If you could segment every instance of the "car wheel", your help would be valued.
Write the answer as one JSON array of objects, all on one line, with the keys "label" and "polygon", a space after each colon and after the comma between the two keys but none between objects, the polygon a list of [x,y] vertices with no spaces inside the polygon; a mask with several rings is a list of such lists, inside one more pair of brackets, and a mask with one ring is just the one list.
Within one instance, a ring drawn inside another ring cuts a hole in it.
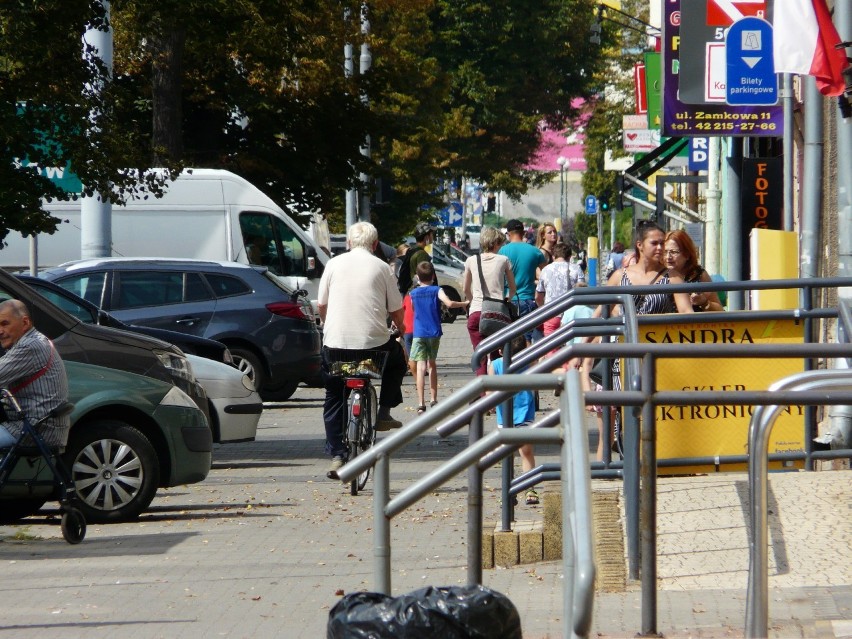
[{"label": "car wheel", "polygon": [[46,500],[39,498],[15,498],[17,499],[0,500],[0,525],[4,525],[13,524],[26,517],[33,515],[39,511],[44,504]]},{"label": "car wheel", "polygon": [[291,381],[278,388],[265,390],[261,394],[263,401],[276,402],[280,402],[285,401],[291,398],[298,388],[299,382],[295,381]]},{"label": "car wheel", "polygon": [[77,490],[78,505],[86,520],[92,523],[107,523],[130,520],[136,517],[149,506],[155,495],[159,482],[159,463],[154,448],[146,436],[137,429],[124,422],[116,420],[101,420],[77,428],[72,434],[66,452],[66,460]]},{"label": "car wheel", "polygon": [[[461,312],[460,309],[451,309],[447,307],[441,302],[441,323],[453,323]],[[441,289],[452,301],[461,301],[461,298],[458,292],[453,288],[446,286],[442,286]]]},{"label": "car wheel", "polygon": [[259,393],[267,381],[263,366],[259,358],[251,351],[240,348],[230,348],[234,366],[249,377],[253,383]]}]

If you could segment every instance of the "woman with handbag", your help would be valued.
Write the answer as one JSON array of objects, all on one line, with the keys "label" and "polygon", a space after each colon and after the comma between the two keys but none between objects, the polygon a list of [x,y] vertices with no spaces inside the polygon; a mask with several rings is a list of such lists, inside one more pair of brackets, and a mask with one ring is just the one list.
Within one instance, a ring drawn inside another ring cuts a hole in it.
[{"label": "woman with handbag", "polygon": [[[476,348],[485,336],[480,332],[483,304],[502,301],[504,288],[508,288],[509,300],[516,295],[515,282],[509,259],[497,253],[506,239],[495,227],[482,227],[480,237],[480,254],[468,258],[465,263],[464,278],[464,298],[470,302],[467,326],[472,346]],[[479,376],[488,373],[486,363],[483,359],[475,373]]]}]

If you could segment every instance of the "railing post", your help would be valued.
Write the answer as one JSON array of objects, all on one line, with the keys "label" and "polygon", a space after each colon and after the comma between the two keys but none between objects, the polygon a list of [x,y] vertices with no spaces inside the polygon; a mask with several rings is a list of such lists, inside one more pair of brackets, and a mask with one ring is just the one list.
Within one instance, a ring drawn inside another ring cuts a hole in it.
[{"label": "railing post", "polygon": [[[622,406],[622,413],[623,463],[623,476],[627,540],[628,568],[628,575],[631,580],[638,580],[640,576],[640,550],[639,497],[640,493],[639,484],[640,473],[639,464],[639,424],[634,407]],[[630,379],[629,372],[625,377],[629,390],[642,390],[638,386],[640,380]],[[622,366],[627,369],[626,360],[622,360]]]},{"label": "railing post", "polygon": [[391,595],[391,555],[390,520],[385,513],[385,508],[389,500],[389,456],[383,455],[378,458],[375,466],[373,482],[374,486],[373,516],[374,534],[374,575],[376,592]]},{"label": "railing post", "polygon": [[[483,473],[475,463],[468,470],[468,534],[467,547],[468,585],[473,586],[482,584],[482,543],[483,521]],[[469,446],[472,446],[481,439],[483,432],[483,420],[482,413],[478,412],[472,419],[469,428]]]},{"label": "railing post", "polygon": [[642,389],[645,394],[645,401],[642,407],[641,430],[641,489],[640,496],[641,544],[641,565],[642,600],[641,631],[642,636],[655,636],[657,632],[657,582],[656,527],[657,493],[656,480],[657,467],[656,460],[656,434],[654,394],[656,390],[656,369],[654,357],[646,354],[642,361]]}]

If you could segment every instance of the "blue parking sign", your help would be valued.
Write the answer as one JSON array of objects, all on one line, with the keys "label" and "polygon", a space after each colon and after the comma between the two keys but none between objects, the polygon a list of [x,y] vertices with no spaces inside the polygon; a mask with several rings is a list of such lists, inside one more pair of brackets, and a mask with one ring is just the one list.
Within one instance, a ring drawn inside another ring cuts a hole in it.
[{"label": "blue parking sign", "polygon": [[726,84],[726,102],[731,105],[775,105],[778,100],[777,77],[774,69],[773,52],[773,32],[771,24],[759,18],[747,17],[736,21],[729,29],[726,38],[727,75]]}]

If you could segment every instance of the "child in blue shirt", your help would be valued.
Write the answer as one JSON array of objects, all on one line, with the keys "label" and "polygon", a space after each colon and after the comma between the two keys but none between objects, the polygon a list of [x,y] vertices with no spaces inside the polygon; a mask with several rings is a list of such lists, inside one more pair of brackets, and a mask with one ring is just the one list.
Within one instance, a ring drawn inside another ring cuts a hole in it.
[{"label": "child in blue shirt", "polygon": [[[523,390],[516,393],[513,397],[513,427],[527,427],[535,421],[535,396],[532,390]],[[535,468],[534,446],[530,444],[523,444],[519,450],[523,471],[526,472]],[[503,358],[501,357],[489,363],[489,374],[499,375],[504,373],[504,365]],[[513,358],[526,347],[525,336],[521,335],[513,338],[512,347]],[[539,496],[533,488],[526,492],[526,505],[539,505]],[[497,417],[498,427],[504,427],[504,405],[500,403],[497,407]]]},{"label": "child in blue shirt", "polygon": [[468,305],[469,301],[452,301],[435,282],[435,272],[431,262],[424,261],[417,265],[416,273],[419,284],[409,292],[414,312],[413,337],[409,356],[410,360],[416,363],[416,385],[418,400],[417,414],[422,415],[425,411],[425,378],[427,365],[429,366],[431,406],[436,406],[438,385],[436,359],[442,334],[441,321],[441,303],[450,308],[462,308]]}]

